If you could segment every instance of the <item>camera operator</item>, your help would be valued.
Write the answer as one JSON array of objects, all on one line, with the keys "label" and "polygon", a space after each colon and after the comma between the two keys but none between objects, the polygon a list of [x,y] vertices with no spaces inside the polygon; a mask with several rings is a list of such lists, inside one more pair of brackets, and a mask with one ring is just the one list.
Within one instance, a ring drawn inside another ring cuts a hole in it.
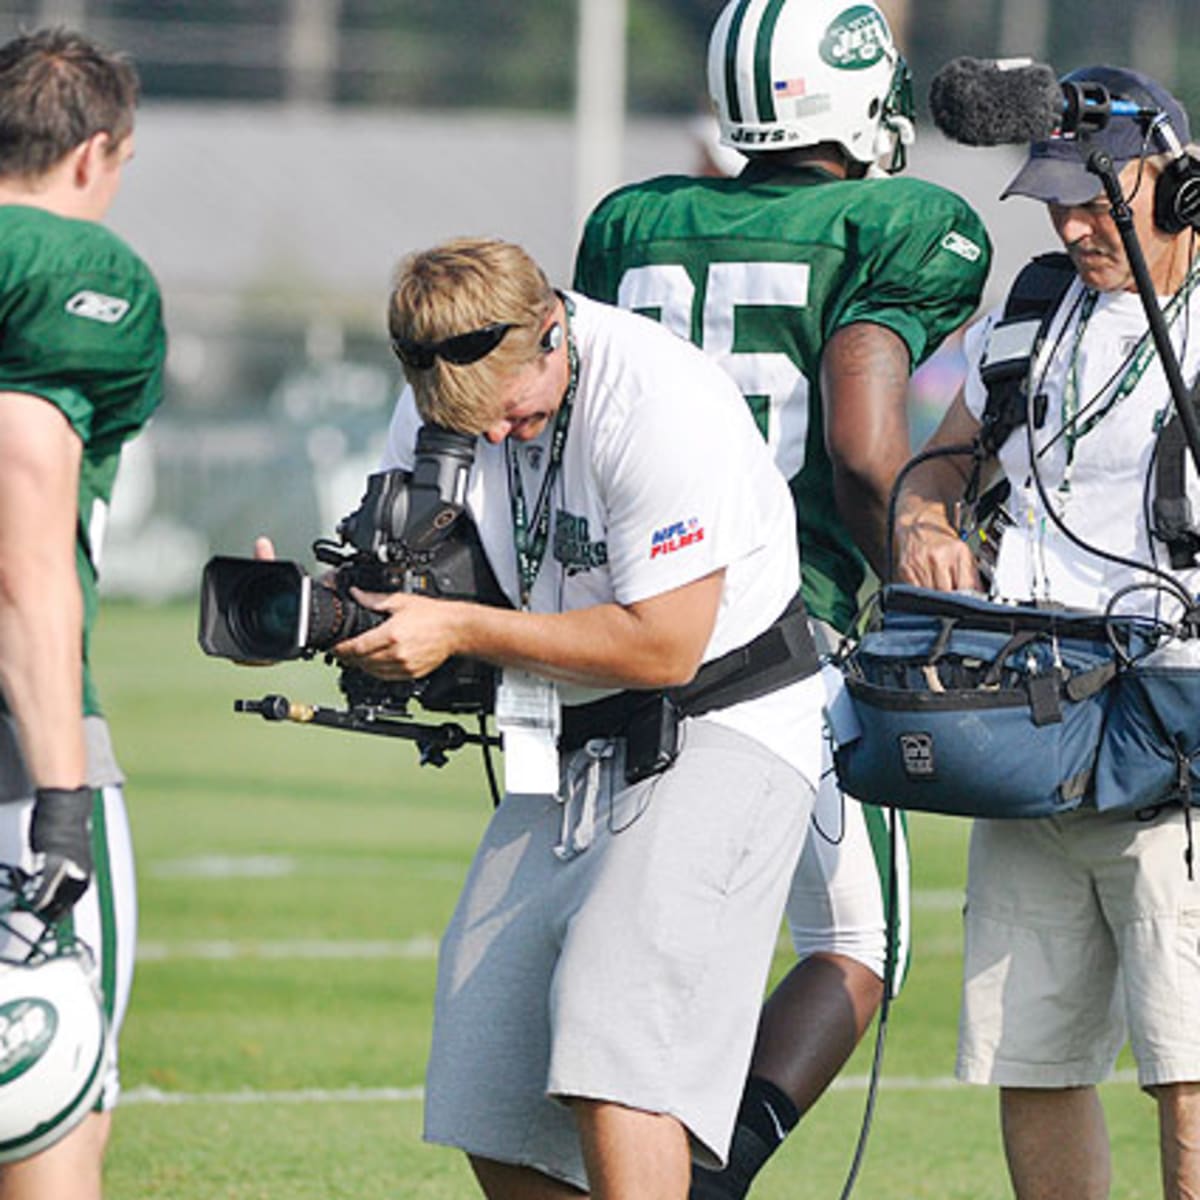
[{"label": "camera operator", "polygon": [[[1095,1200],[1110,1193],[1109,1146],[1097,1086],[1109,1073],[1128,1032],[1142,1085],[1158,1104],[1164,1196],[1200,1195],[1200,1037],[1193,1022],[1200,1007],[1200,963],[1195,946],[1200,887],[1186,867],[1191,825],[1188,803],[1169,796],[1148,809],[1099,812],[1085,806],[1058,817],[973,822],[968,873],[963,1001],[957,1071],[965,1082],[998,1085],[1006,1156],[1017,1200]],[[1055,299],[1046,298],[1042,342],[1021,374],[1033,412],[1001,442],[990,462],[1010,481],[1014,524],[1002,536],[992,589],[1000,599],[1040,601],[1099,611],[1120,594],[1122,611],[1154,608],[1163,594],[1146,586],[1149,564],[1164,568],[1166,556],[1150,519],[1157,456],[1165,452],[1159,433],[1172,413],[1171,392],[1137,292],[1136,279],[1100,179],[1084,165],[1089,151],[1109,154],[1132,213],[1133,226],[1184,377],[1194,382],[1200,367],[1197,231],[1162,216],[1173,180],[1138,123],[1116,118],[1087,142],[1057,135],[1031,145],[1028,160],[1004,193],[1041,200],[1068,255]],[[968,454],[934,459],[914,469],[901,492],[897,545],[902,579],[944,590],[980,588],[980,574],[952,519],[972,466]],[[927,448],[970,444],[992,411],[984,377],[999,311],[967,331],[967,381]],[[1091,82],[1167,116],[1181,143],[1189,139],[1185,110],[1160,84],[1129,70],[1091,66],[1067,76],[1067,82]],[[1197,574],[1178,575],[1195,596]],[[1000,760],[979,769],[1004,771]]]},{"label": "camera operator", "polygon": [[487,1196],[685,1198],[692,1145],[711,1163],[726,1153],[786,891],[807,825],[820,758],[821,684],[799,588],[791,498],[734,384],[696,349],[643,317],[553,289],[522,248],[497,240],[460,239],[407,258],[398,269],[388,314],[393,341],[409,384],[392,420],[386,466],[407,466],[421,421],[480,436],[467,502],[511,609],[397,593],[358,596],[391,617],[334,649],[343,661],[391,680],[425,675],[452,655],[473,656],[504,668],[496,706],[534,714],[505,746],[507,770],[517,756],[550,781],[543,787],[509,787],[484,837],[442,945],[425,1115],[426,1139],[464,1149]]},{"label": "camera operator", "polygon": [[[160,400],[165,341],[158,288],[144,262],[101,225],[132,152],[137,80],[132,64],[70,31],[54,29],[17,37],[0,48],[0,280],[4,314],[0,328],[0,841],[0,860],[29,870],[28,902],[48,920],[66,922],[97,957],[114,1046],[132,980],[136,916],[133,862],[119,772],[88,664],[88,643],[97,605],[96,581],[102,531],[122,445],[140,430]],[[49,1149],[0,1168],[0,1194],[7,1200],[93,1200],[101,1194],[101,1166],[118,1084],[114,1050],[98,1109]],[[23,958],[31,947],[15,939],[0,950]]]}]

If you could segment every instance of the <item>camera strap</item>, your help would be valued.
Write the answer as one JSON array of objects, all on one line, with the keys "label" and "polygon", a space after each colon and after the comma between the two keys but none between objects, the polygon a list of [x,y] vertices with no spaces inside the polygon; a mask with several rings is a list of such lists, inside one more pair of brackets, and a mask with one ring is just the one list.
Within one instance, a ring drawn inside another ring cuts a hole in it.
[{"label": "camera strap", "polygon": [[509,481],[509,489],[521,608],[526,610],[544,557],[549,538],[552,487],[561,467],[571,416],[579,379],[579,353],[569,322],[573,305],[563,296],[567,317],[567,344],[569,379],[563,398],[555,417],[547,466],[532,513],[527,505],[518,456],[512,450],[509,439],[505,439],[505,455]]},{"label": "camera strap", "polygon": [[803,600],[798,592],[777,620],[750,642],[703,665],[690,683],[681,687],[662,690],[626,690],[585,705],[563,707],[559,749],[568,752],[579,748],[592,738],[624,736],[633,721],[656,710],[664,696],[672,701],[681,716],[696,716],[754,699],[816,673],[820,665]]}]

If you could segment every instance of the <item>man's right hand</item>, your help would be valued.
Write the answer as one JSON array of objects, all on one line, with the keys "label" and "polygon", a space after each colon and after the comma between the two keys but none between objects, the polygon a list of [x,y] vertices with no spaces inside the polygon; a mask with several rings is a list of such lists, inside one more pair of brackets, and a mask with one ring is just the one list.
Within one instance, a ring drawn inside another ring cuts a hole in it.
[{"label": "man's right hand", "polygon": [[896,532],[896,577],[900,582],[943,591],[982,591],[983,587],[975,560],[967,544],[944,518],[940,510],[931,505],[926,511],[903,518],[898,522]]},{"label": "man's right hand", "polygon": [[91,831],[93,793],[91,788],[84,786],[73,789],[41,788],[36,790],[29,845],[36,855],[36,870],[26,888],[26,899],[32,908],[51,923],[61,920],[87,890],[93,870]]}]

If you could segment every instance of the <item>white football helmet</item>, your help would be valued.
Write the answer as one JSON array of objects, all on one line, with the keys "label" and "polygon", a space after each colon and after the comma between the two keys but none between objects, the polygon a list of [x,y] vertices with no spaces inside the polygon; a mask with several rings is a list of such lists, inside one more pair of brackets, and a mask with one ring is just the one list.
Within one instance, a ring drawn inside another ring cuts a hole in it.
[{"label": "white football helmet", "polygon": [[79,1124],[96,1103],[104,1081],[109,1052],[108,1025],[91,955],[80,942],[70,942],[28,909],[20,895],[22,873],[0,863],[0,1164],[25,1158],[54,1144]]},{"label": "white football helmet", "polygon": [[871,0],[729,0],[711,32],[708,57],[709,89],[724,143],[744,152],[785,150],[825,143],[837,143],[853,161],[870,165],[886,160],[886,170],[896,172],[905,166],[905,147],[915,141],[911,76],[881,11]]}]

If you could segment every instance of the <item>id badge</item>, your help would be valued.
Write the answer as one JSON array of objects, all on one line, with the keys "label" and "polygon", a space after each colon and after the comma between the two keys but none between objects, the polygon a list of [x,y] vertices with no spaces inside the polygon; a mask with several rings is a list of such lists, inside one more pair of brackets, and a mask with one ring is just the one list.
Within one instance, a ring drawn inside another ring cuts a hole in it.
[{"label": "id badge", "polygon": [[557,744],[561,721],[561,711],[556,683],[522,670],[505,668],[496,691],[494,719],[502,740],[505,768],[505,791],[511,793],[555,795],[558,791],[559,776]]}]

